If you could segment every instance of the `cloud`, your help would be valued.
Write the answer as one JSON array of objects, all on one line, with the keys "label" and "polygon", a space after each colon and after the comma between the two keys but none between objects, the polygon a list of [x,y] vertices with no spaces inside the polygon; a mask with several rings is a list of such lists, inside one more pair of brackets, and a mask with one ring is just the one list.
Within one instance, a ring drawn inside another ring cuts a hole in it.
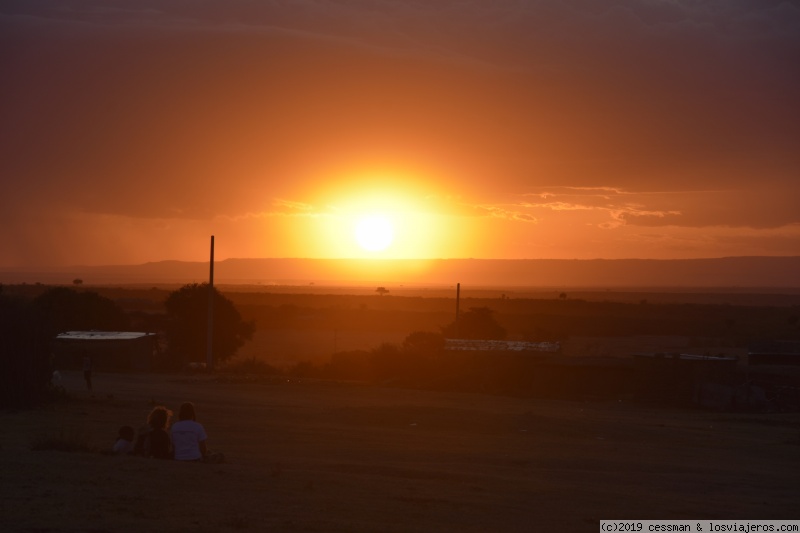
[{"label": "cloud", "polygon": [[314,206],[308,203],[278,198],[272,201],[275,208],[271,213],[290,214],[313,214],[315,210]]},{"label": "cloud", "polygon": [[174,219],[182,228],[255,213],[316,214],[319,191],[347,172],[366,173],[373,169],[413,170],[459,199],[434,205],[449,214],[538,227],[570,217],[594,228],[751,228],[765,231],[797,224],[800,125],[800,7],[796,2],[701,0],[691,2],[638,0],[440,1],[348,0],[186,2],[175,0],[43,0],[36,2],[4,2],[0,8],[0,66],[5,76],[0,106],[0,170],[7,186],[0,200],[0,217],[11,226],[53,214],[149,221]]},{"label": "cloud", "polygon": [[509,220],[518,222],[531,223],[535,224],[538,220],[535,216],[518,209],[509,208],[508,206],[486,205],[480,205],[475,207],[487,216],[494,218]]},{"label": "cloud", "polygon": [[525,194],[518,205],[529,210],[547,210],[555,212],[582,211],[594,211],[606,213],[609,219],[599,224],[605,228],[616,228],[623,225],[652,227],[667,226],[702,228],[717,226],[764,229],[769,228],[778,228],[800,223],[800,215],[794,207],[800,199],[795,187],[783,187],[778,189],[762,188],[751,190],[746,193],[742,190],[630,191],[612,187],[551,187],[539,192]]}]

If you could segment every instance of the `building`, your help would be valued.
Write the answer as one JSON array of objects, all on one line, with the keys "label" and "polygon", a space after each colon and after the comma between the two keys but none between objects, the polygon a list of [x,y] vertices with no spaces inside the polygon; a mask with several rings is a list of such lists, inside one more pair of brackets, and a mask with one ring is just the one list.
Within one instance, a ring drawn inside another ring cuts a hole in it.
[{"label": "building", "polygon": [[157,338],[156,333],[97,331],[70,331],[59,334],[53,341],[52,350],[54,368],[80,370],[85,356],[92,356],[94,369],[98,371],[150,371],[154,365],[154,358],[157,352]]},{"label": "building", "polygon": [[452,351],[504,352],[511,353],[559,353],[561,349],[559,342],[540,342],[518,341],[494,340],[452,339],[445,339],[445,350]]}]

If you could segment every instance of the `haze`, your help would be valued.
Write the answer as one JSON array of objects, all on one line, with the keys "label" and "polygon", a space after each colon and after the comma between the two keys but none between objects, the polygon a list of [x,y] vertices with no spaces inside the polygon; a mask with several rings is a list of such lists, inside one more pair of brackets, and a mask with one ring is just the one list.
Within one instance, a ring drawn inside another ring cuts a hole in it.
[{"label": "haze", "polygon": [[[130,264],[164,260],[205,260],[209,235],[217,235],[217,258],[303,258],[668,259],[796,255],[800,247],[800,6],[791,1],[562,1],[428,2],[394,1],[222,2],[41,0],[3,2],[0,6],[0,174],[4,183],[0,201],[0,267]],[[358,247],[353,229],[367,215],[393,220],[393,244],[378,250]]]}]

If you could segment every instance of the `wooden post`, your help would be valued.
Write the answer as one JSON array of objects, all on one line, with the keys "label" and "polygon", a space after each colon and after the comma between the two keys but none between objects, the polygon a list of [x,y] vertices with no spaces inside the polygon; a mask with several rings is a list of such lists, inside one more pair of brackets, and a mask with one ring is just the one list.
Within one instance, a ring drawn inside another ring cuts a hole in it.
[{"label": "wooden post", "polygon": [[213,335],[214,315],[213,311],[214,303],[214,237],[212,234],[210,242],[210,262],[209,285],[208,310],[208,317],[207,324],[208,328],[207,335],[207,345],[206,366],[209,371],[213,368]]}]

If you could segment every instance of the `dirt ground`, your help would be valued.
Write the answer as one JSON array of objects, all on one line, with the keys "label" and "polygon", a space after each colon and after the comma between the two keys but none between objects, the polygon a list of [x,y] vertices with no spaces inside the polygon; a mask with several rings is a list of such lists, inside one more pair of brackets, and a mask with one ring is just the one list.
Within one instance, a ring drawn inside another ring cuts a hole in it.
[{"label": "dirt ground", "polygon": [[[220,379],[208,376],[97,374],[93,397],[87,392],[79,372],[65,372],[62,380],[71,400],[34,411],[0,412],[0,491],[0,531],[51,532],[378,531],[383,532],[430,531],[597,531],[600,519],[800,519],[798,472],[800,468],[800,414],[745,414],[680,410],[622,402],[559,401],[373,387],[354,384],[275,380]],[[163,404],[174,410],[185,400],[194,401],[209,435],[209,447],[225,452],[225,465],[188,464],[107,454],[121,424],[140,426],[153,404]],[[32,451],[29,446],[41,436],[63,433],[90,443],[98,452]]]}]

